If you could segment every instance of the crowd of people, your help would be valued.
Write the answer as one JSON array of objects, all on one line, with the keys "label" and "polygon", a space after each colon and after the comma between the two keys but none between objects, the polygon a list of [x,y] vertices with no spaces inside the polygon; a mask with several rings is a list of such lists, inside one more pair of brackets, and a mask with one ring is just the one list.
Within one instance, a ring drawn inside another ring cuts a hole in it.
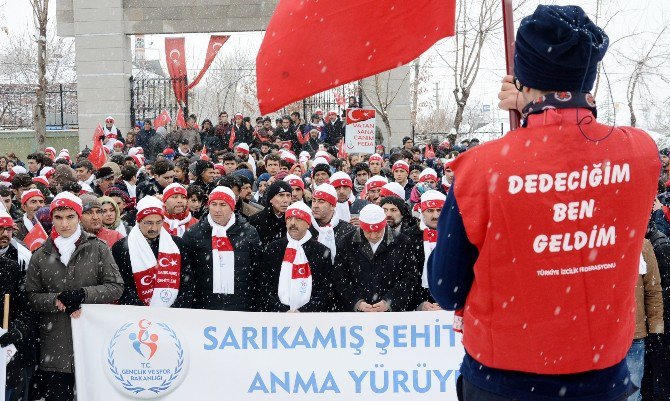
[{"label": "crowd of people", "polygon": [[[80,317],[82,303],[102,303],[237,311],[294,312],[340,312],[428,311],[441,309],[427,290],[426,261],[435,245],[437,220],[454,177],[448,164],[471,144],[453,144],[453,138],[428,149],[416,147],[409,136],[388,154],[378,145],[376,153],[344,155],[337,147],[344,131],[339,116],[329,113],[332,122],[323,124],[318,111],[306,129],[298,116],[285,117],[276,129],[264,118],[266,126],[254,133],[227,122],[224,111],[216,128],[206,120],[195,130],[195,116],[189,117],[188,127],[168,133],[153,130],[148,120],[134,134],[121,135],[111,116],[105,120],[103,139],[108,161],[95,169],[87,150],[77,154],[51,148],[29,154],[24,162],[11,155],[0,157],[0,273],[3,292],[10,295],[10,330],[0,337],[0,345],[14,344],[19,350],[8,366],[7,400],[29,399],[73,400],[74,364],[70,319]],[[244,124],[249,119],[236,114],[234,122]],[[307,132],[311,137],[301,144],[300,132]]]}]

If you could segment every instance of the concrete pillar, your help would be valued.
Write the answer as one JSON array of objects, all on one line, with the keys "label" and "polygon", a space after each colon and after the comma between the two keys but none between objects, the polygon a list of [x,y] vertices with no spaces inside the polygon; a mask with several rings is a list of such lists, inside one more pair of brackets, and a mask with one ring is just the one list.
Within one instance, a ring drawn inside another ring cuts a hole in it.
[{"label": "concrete pillar", "polygon": [[84,0],[73,0],[74,35],[75,39],[79,128],[79,138],[80,150],[87,146],[91,147],[94,130],[99,123],[103,123],[108,114],[114,117],[116,126],[124,134],[131,129],[130,114],[130,77],[132,73],[132,61],[130,37],[125,34],[123,4],[123,0],[88,1]]},{"label": "concrete pillar", "polygon": [[[384,139],[383,144],[388,148],[401,145],[403,136],[411,136],[411,107],[410,84],[410,68],[408,64],[380,74],[379,86],[375,84],[375,78],[371,77],[363,79],[361,84],[370,99],[378,106],[377,95],[378,90],[383,103],[391,101],[387,109],[391,126],[391,138],[389,143],[388,135],[385,127],[380,117],[377,117],[377,125],[381,128]],[[368,100],[363,97],[364,106],[368,106]]]}]

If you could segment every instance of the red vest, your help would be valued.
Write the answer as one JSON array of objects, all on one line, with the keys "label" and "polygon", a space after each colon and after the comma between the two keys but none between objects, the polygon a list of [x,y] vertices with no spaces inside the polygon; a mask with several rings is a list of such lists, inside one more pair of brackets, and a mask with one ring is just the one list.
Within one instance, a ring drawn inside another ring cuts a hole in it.
[{"label": "red vest", "polygon": [[[464,314],[464,347],[473,358],[488,367],[541,374],[566,374],[606,368],[618,363],[624,358],[631,343],[635,326],[635,289],[643,240],[649,218],[660,169],[657,146],[645,132],[632,128],[612,128],[584,118],[592,114],[584,109],[550,110],[529,117],[529,126],[509,133],[501,139],[468,150],[452,164],[456,177],[454,189],[469,240],[479,249],[479,256],[474,267],[475,278],[467,299]],[[586,122],[581,125],[582,133],[576,122],[581,119]]]}]

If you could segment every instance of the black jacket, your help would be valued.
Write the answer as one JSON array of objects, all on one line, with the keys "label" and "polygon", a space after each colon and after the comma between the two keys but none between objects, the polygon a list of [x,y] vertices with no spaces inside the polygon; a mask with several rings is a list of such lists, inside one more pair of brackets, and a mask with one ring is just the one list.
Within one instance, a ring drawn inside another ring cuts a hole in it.
[{"label": "black jacket", "polygon": [[[339,244],[342,239],[348,234],[355,230],[357,228],[348,222],[340,220],[334,229],[336,244]],[[318,237],[318,231],[311,225],[310,231],[315,241]]]},{"label": "black jacket", "polygon": [[403,233],[394,238],[388,228],[376,252],[373,255],[371,246],[360,229],[356,229],[342,238],[337,247],[337,252],[334,265],[334,279],[335,293],[343,310],[348,311],[354,311],[355,306],[360,299],[372,305],[384,299],[393,311],[403,311],[409,309],[414,289],[420,280],[419,265],[419,258],[413,252],[410,239]]},{"label": "black jacket", "polygon": [[285,219],[284,215],[278,218],[274,213],[271,206],[268,206],[262,211],[254,215],[249,218],[249,223],[257,229],[262,246],[265,247],[270,243],[285,236],[287,232]]},{"label": "black jacket", "polygon": [[417,224],[402,231],[410,240],[410,244],[412,248],[412,254],[415,255],[418,260],[419,277],[419,281],[413,292],[413,298],[408,307],[408,310],[415,310],[422,302],[427,301],[432,303],[436,302],[430,293],[429,289],[422,287],[420,278],[423,271],[423,262],[425,258],[425,254],[423,244],[423,232]]},{"label": "black jacket", "polygon": [[[28,304],[25,285],[25,270],[20,268],[14,253],[9,252],[15,248],[10,244],[7,253],[0,257],[0,310],[4,310],[4,294],[10,294],[9,321],[9,336],[5,337],[6,340],[11,336],[18,340],[9,342],[17,347],[17,353],[7,366],[7,389],[13,389],[19,386],[21,369],[29,368],[35,361],[35,340],[33,334],[34,317]],[[9,345],[3,343],[2,346]]]},{"label": "black jacket", "polygon": [[[124,282],[124,289],[118,304],[125,305],[146,306],[139,297],[132,270],[128,245],[128,237],[118,241],[112,246],[112,254],[117,265],[122,278]],[[178,295],[171,307],[176,308],[190,308],[193,302],[194,290],[194,282],[192,268],[186,252],[184,242],[180,237],[171,236],[178,248],[181,255],[181,267],[180,286]],[[155,257],[157,257],[159,243],[158,238],[149,243]]]},{"label": "black jacket", "polygon": [[661,231],[654,229],[647,236],[653,247],[658,264],[661,281],[663,302],[664,304],[664,313],[665,333],[670,335],[670,240]]},{"label": "black jacket", "polygon": [[326,139],[325,140],[328,144],[332,146],[336,146],[339,139],[344,136],[344,128],[342,120],[338,118],[334,123],[329,122],[324,125],[324,129],[326,134]]},{"label": "black jacket", "polygon": [[[332,275],[333,269],[329,248],[312,238],[302,245],[312,273],[312,290],[309,302],[300,308],[300,312],[327,312],[333,309]],[[261,306],[261,310],[267,312],[287,312],[290,307],[280,302],[278,294],[278,286],[282,263],[286,248],[289,240],[285,237],[268,244],[262,262],[262,275],[261,282],[262,294],[264,299]]]},{"label": "black jacket", "polygon": [[234,249],[235,271],[234,294],[218,294],[213,292],[213,284],[212,239],[212,228],[205,216],[199,222],[186,231],[182,238],[186,245],[186,250],[192,263],[194,272],[196,289],[194,307],[204,309],[239,311],[257,311],[256,304],[258,293],[259,272],[258,263],[261,257],[261,246],[257,231],[241,215],[236,215],[236,223],[227,230],[227,235]]}]

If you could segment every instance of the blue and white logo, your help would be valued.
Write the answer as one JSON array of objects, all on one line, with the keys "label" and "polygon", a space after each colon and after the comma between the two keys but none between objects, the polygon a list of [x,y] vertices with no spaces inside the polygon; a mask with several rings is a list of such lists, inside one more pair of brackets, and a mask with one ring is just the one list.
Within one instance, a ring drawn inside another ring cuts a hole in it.
[{"label": "blue and white logo", "polygon": [[139,399],[153,399],[161,397],[169,393],[179,386],[186,376],[188,368],[187,352],[177,333],[168,324],[151,322],[147,319],[140,319],[139,321],[126,323],[117,330],[110,340],[105,355],[108,377],[113,385],[124,395]]}]

